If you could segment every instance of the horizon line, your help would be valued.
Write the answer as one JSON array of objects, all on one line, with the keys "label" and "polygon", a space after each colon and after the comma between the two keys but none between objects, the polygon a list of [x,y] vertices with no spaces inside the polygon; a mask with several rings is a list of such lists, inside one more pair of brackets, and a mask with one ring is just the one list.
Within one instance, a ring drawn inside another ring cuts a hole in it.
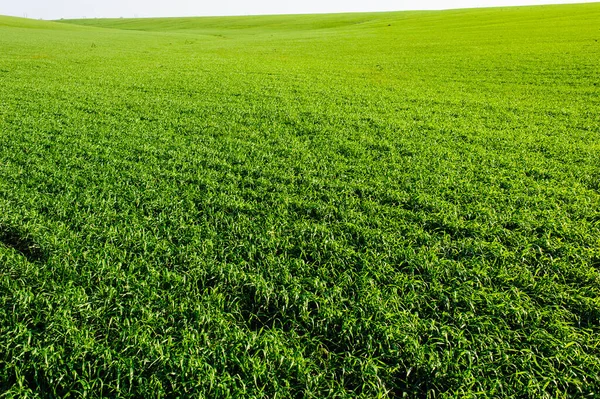
[{"label": "horizon line", "polygon": [[323,12],[271,13],[266,13],[226,14],[188,15],[139,16],[136,14],[127,17],[121,16],[114,17],[114,16],[89,17],[85,16],[75,17],[41,18],[28,17],[26,12],[23,16],[7,14],[0,14],[6,16],[33,20],[52,21],[69,20],[92,19],[136,19],[199,18],[216,18],[257,17],[280,16],[299,16],[322,15],[359,14],[372,14],[391,13],[414,12],[430,12],[470,10],[489,9],[537,7],[556,6],[568,6],[600,3],[600,1],[566,3],[522,4],[524,5],[488,5],[464,7],[433,8],[425,9],[417,9],[381,10],[359,11],[335,11],[331,12],[327,11]]}]

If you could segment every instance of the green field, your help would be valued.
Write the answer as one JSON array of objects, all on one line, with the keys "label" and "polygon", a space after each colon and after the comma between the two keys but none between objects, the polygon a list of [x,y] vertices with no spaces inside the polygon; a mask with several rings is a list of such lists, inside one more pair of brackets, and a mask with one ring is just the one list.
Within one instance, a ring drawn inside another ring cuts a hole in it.
[{"label": "green field", "polygon": [[600,3],[574,5],[421,12],[324,15],[156,19],[94,19],[52,22],[0,17],[0,398],[122,397],[406,398],[597,398],[600,391]]}]

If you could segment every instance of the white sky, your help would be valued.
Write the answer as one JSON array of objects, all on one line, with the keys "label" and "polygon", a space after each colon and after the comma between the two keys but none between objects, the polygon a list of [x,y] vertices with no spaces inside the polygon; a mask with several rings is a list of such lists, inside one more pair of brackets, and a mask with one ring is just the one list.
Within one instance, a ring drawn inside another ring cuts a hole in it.
[{"label": "white sky", "polygon": [[0,15],[10,15],[23,17],[48,19],[71,18],[182,16],[235,15],[262,14],[321,13],[332,12],[416,10],[499,6],[594,2],[599,0],[438,0],[304,0],[300,1],[280,0],[132,0],[0,0]]}]

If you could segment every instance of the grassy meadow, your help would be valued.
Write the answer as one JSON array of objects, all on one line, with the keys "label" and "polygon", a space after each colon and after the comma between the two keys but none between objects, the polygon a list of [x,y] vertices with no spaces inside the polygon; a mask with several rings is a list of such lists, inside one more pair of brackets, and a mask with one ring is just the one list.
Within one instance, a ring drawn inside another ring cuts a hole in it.
[{"label": "grassy meadow", "polygon": [[597,398],[600,391],[600,3],[573,5],[442,11],[325,15],[140,19],[93,19],[50,22],[0,16],[0,398],[203,398],[493,398]]}]

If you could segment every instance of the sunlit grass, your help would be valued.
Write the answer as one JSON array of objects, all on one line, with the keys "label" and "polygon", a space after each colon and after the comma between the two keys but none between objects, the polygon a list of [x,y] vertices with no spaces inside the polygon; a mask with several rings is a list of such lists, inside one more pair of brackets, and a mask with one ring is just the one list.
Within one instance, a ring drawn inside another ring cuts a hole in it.
[{"label": "sunlit grass", "polygon": [[595,397],[600,390],[600,141],[600,4],[455,11],[332,15],[40,22],[0,16],[0,396],[5,397],[397,397],[503,397],[526,398]]}]

